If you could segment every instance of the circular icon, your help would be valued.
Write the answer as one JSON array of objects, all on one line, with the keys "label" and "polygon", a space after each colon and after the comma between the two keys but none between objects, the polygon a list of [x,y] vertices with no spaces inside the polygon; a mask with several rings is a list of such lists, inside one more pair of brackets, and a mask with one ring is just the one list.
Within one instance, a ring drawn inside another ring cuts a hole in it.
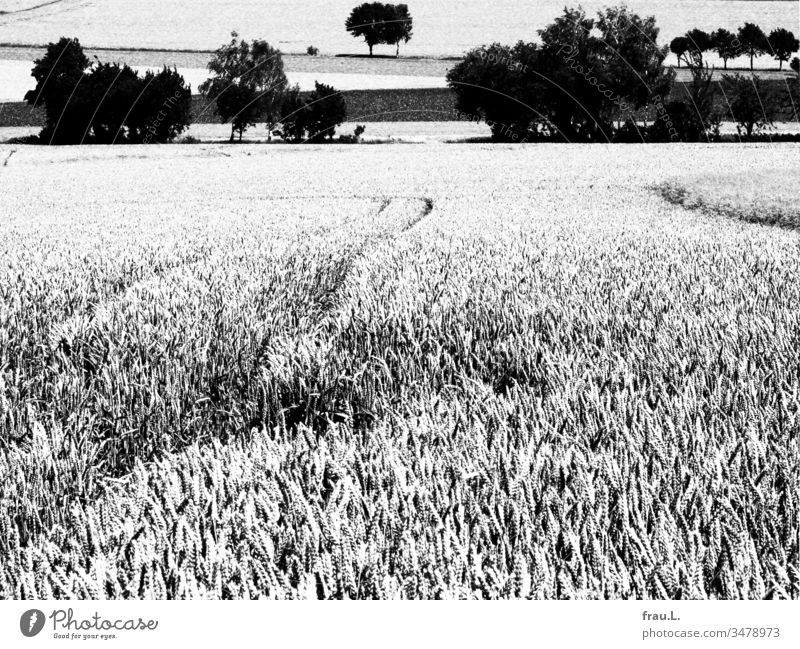
[{"label": "circular icon", "polygon": [[45,616],[43,612],[37,609],[31,609],[22,614],[20,621],[20,629],[23,635],[27,637],[33,637],[40,633],[44,626],[45,622]]}]

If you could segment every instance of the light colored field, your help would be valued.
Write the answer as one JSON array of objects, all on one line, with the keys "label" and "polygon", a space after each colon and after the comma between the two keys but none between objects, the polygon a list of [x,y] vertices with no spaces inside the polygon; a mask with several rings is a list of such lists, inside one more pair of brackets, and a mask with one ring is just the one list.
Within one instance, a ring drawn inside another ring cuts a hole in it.
[{"label": "light colored field", "polygon": [[[447,86],[444,77],[432,77],[416,75],[374,74],[359,73],[295,71],[287,70],[287,76],[291,84],[298,84],[302,90],[313,90],[315,81],[328,84],[340,90],[361,90],[395,88],[438,88]],[[30,73],[33,65],[30,61],[12,60],[0,60],[0,102],[10,102],[21,101],[27,91],[34,87],[35,83]],[[207,79],[209,74],[206,68],[178,68],[195,93],[201,83]],[[134,69],[143,72],[153,67],[133,65]]]},{"label": "light colored field", "polygon": [[436,597],[759,598],[800,596],[799,537],[800,262],[798,233],[702,214],[668,204],[651,187],[669,179],[757,173],[797,189],[797,146],[659,146],[257,146],[0,148],[4,214],[0,226],[0,553],[0,597]]},{"label": "light colored field", "polygon": [[[367,49],[362,42],[351,37],[344,29],[344,22],[353,5],[352,0],[197,0],[134,0],[120,10],[120,0],[61,0],[32,11],[0,15],[0,43],[43,44],[64,35],[77,36],[86,46],[179,49],[211,49],[225,41],[232,29],[238,29],[243,36],[265,38],[286,52],[305,52],[307,45],[316,45],[325,54],[348,52],[364,53]],[[528,41],[536,38],[537,32],[563,11],[564,0],[536,0],[536,11],[521,11],[519,0],[460,0],[455,3],[436,0],[417,0],[411,7],[414,23],[414,38],[403,50],[407,54],[458,55],[482,43]],[[631,9],[643,15],[655,15],[663,44],[694,27],[709,30],[723,27],[734,30],[746,21],[755,22],[768,31],[776,27],[797,28],[797,2],[694,0],[628,0]],[[609,4],[608,0],[585,0],[582,4],[590,14]],[[378,46],[376,53],[394,54],[393,46]],[[40,0],[29,0],[24,6],[40,5]]]}]

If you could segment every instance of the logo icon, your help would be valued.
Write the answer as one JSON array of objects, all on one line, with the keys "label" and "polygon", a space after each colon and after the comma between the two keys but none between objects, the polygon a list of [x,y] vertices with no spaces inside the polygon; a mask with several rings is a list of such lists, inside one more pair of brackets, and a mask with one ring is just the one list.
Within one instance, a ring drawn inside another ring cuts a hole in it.
[{"label": "logo icon", "polygon": [[22,614],[20,621],[20,629],[23,635],[27,637],[33,637],[40,633],[44,626],[45,622],[45,616],[43,612],[37,609],[31,609]]}]

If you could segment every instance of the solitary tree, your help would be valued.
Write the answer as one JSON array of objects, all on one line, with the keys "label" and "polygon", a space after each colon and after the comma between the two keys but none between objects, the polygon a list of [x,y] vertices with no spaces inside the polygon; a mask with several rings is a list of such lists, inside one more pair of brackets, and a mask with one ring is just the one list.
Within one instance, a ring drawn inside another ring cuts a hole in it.
[{"label": "solitary tree", "polygon": [[382,37],[383,23],[386,17],[385,6],[383,3],[373,2],[375,3],[365,3],[354,8],[345,23],[346,30],[350,32],[353,37],[363,37],[369,48],[370,57],[373,55],[373,46],[382,42]]},{"label": "solitary tree", "polygon": [[396,57],[399,57],[399,49],[401,41],[406,43],[412,38],[413,22],[407,4],[401,4],[397,5],[386,5],[387,9],[387,19],[384,23],[383,28],[383,42],[396,45]]},{"label": "solitary tree", "polygon": [[768,44],[771,52],[774,58],[779,61],[779,69],[782,69],[782,65],[784,61],[788,61],[791,55],[800,49],[800,41],[795,37],[793,33],[783,28],[772,30],[768,37]]},{"label": "solitary tree", "polygon": [[54,143],[75,143],[80,141],[85,131],[88,118],[80,108],[76,92],[80,84],[84,81],[89,62],[78,40],[63,37],[57,42],[48,44],[45,54],[42,58],[36,60],[31,75],[36,81],[36,87],[25,95],[24,100],[32,106],[45,106],[46,125],[41,134],[42,140],[48,140]]},{"label": "solitary tree", "polygon": [[755,56],[759,56],[768,51],[769,46],[766,36],[758,25],[751,23],[746,23],[738,29],[738,38],[743,52],[750,56],[750,69],[753,70],[753,60]]},{"label": "solitary tree", "polygon": [[724,68],[727,69],[727,63],[729,59],[734,58],[739,55],[740,49],[739,42],[735,35],[724,28],[720,28],[711,34],[711,39],[713,44],[713,48],[724,63]]},{"label": "solitary tree", "polygon": [[216,103],[218,113],[223,121],[231,123],[230,141],[234,142],[234,135],[238,132],[240,141],[245,130],[256,123],[262,117],[269,121],[272,114],[279,110],[288,84],[280,52],[263,40],[255,40],[251,43],[239,39],[237,32],[232,32],[232,42],[217,49],[207,67],[213,76],[201,84],[199,89],[202,94]]},{"label": "solitary tree", "polygon": [[354,8],[345,23],[346,29],[355,37],[363,37],[369,48],[371,57],[373,53],[373,47],[380,43],[396,45],[396,56],[399,56],[399,48],[400,42],[408,42],[412,36],[413,21],[406,4],[395,5],[376,2],[362,4]]},{"label": "solitary tree", "polygon": [[672,40],[669,47],[671,52],[676,55],[678,67],[680,67],[681,60],[689,50],[690,46],[690,43],[687,37],[683,36],[679,36]]}]

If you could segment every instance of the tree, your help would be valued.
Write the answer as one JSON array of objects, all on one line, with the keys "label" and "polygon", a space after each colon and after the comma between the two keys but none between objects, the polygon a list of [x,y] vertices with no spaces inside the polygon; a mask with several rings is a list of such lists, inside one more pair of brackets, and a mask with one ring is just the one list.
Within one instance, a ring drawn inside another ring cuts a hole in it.
[{"label": "tree", "polygon": [[676,55],[678,67],[680,67],[681,60],[689,50],[691,44],[686,36],[679,36],[672,40],[669,47],[671,52]]},{"label": "tree", "polygon": [[132,106],[128,120],[128,136],[130,141],[145,143],[159,143],[170,142],[183,132],[190,123],[192,102],[190,88],[176,69],[164,67],[160,72],[147,71],[141,82],[138,98]]},{"label": "tree", "polygon": [[739,42],[735,35],[724,28],[720,28],[711,34],[711,39],[713,48],[724,63],[724,68],[727,69],[727,63],[729,59],[739,56]]},{"label": "tree", "polygon": [[746,23],[739,28],[737,36],[743,52],[750,56],[750,69],[753,70],[753,60],[755,56],[759,56],[768,51],[769,46],[766,36],[760,27],[752,23]]},{"label": "tree", "polygon": [[663,63],[667,50],[656,46],[658,31],[652,18],[643,19],[621,6],[600,13],[596,20],[588,17],[582,9],[565,9],[564,13],[539,33],[541,44],[519,42],[513,48],[496,43],[470,51],[447,75],[448,83],[456,93],[458,110],[469,116],[489,123],[495,140],[515,141],[546,137],[570,141],[608,141],[612,139],[616,120],[633,121],[639,110],[650,102],[653,94],[668,94],[673,81],[673,73],[665,69]]},{"label": "tree", "polygon": [[779,69],[782,69],[782,65],[784,61],[788,61],[791,55],[800,49],[800,41],[795,37],[793,33],[783,28],[772,30],[767,40],[770,49],[774,58],[779,61]]},{"label": "tree", "polygon": [[45,54],[42,58],[36,60],[31,74],[36,81],[36,87],[26,93],[24,99],[30,106],[45,106],[46,124],[40,136],[42,141],[58,144],[77,143],[83,136],[86,126],[86,117],[82,113],[75,97],[77,88],[85,80],[85,73],[89,66],[89,61],[77,39],[63,37],[57,42],[48,44]]},{"label": "tree", "polygon": [[413,20],[406,4],[401,4],[397,5],[386,5],[386,20],[383,25],[382,34],[382,42],[396,45],[396,57],[399,57],[399,50],[400,42],[408,43],[412,36],[413,26]]},{"label": "tree", "polygon": [[796,57],[794,57],[791,62],[790,64],[790,68],[796,73],[800,75],[800,58]]},{"label": "tree", "polygon": [[90,141],[99,144],[109,144],[126,140],[125,127],[130,111],[142,88],[141,80],[133,69],[128,66],[115,63],[100,63],[91,70],[76,95],[77,104],[85,118],[85,127],[80,142]]},{"label": "tree", "polygon": [[369,48],[371,57],[373,53],[373,46],[379,44],[392,44],[396,46],[396,56],[399,56],[399,46],[401,41],[406,43],[412,38],[413,20],[406,4],[395,5],[373,2],[362,4],[354,8],[345,23],[346,30],[350,32],[353,37],[363,37]]},{"label": "tree", "polygon": [[708,33],[702,30],[696,28],[686,32],[686,38],[689,44],[689,52],[692,57],[698,61],[702,61],[702,54],[712,49],[713,45],[713,41]]},{"label": "tree", "polygon": [[[284,124],[283,135],[285,139],[295,142],[308,141],[317,143],[332,139],[335,133],[335,128],[345,121],[347,114],[346,103],[341,93],[331,86],[315,82],[315,89],[305,102],[284,117]],[[286,108],[293,107],[294,101],[289,101]]]},{"label": "tree", "polygon": [[771,126],[775,118],[778,104],[772,90],[756,75],[746,78],[739,74],[733,75],[726,74],[722,77],[721,86],[727,101],[732,118],[737,124],[737,131],[741,134],[743,129],[747,137],[767,126]]},{"label": "tree", "polygon": [[346,30],[350,32],[353,37],[363,37],[369,48],[369,55],[373,56],[373,46],[382,42],[383,28],[383,23],[386,18],[385,5],[382,3],[375,2],[371,3],[365,3],[354,8],[345,23]]},{"label": "tree", "polygon": [[234,135],[238,132],[240,141],[245,130],[256,123],[262,117],[269,121],[271,116],[282,107],[284,93],[288,85],[280,52],[263,40],[254,40],[251,44],[238,38],[237,32],[232,32],[232,41],[216,50],[207,67],[214,76],[202,83],[199,89],[201,93],[215,102],[222,121],[231,123],[230,143],[234,141]]}]

